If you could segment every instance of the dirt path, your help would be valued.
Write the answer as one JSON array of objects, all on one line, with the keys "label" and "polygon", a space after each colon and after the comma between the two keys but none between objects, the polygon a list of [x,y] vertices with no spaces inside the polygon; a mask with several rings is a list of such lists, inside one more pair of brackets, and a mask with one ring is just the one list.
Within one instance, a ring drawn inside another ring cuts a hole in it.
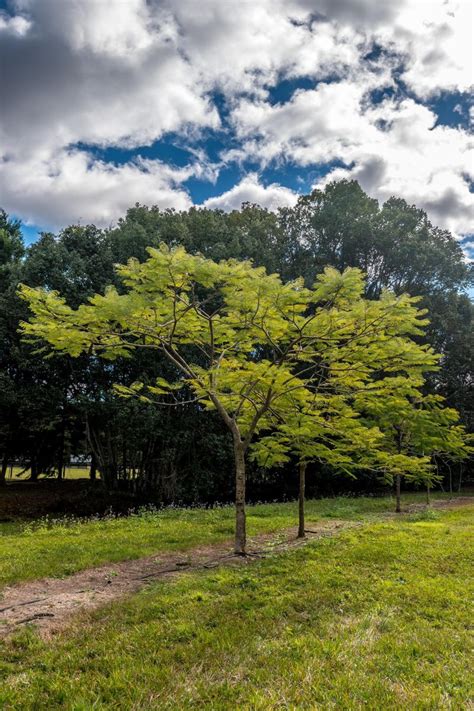
[{"label": "dirt path", "polygon": [[[84,570],[62,579],[50,578],[31,581],[5,588],[0,600],[0,636],[6,636],[25,624],[33,623],[45,637],[67,625],[73,615],[84,610],[91,610],[135,592],[154,580],[192,570],[211,568],[222,565],[247,565],[256,559],[298,547],[318,538],[333,536],[344,530],[362,526],[367,522],[330,520],[312,524],[305,539],[296,539],[296,528],[284,530],[277,533],[263,535],[250,539],[248,547],[249,556],[244,558],[233,555],[231,543],[195,548],[186,552],[165,553]],[[435,508],[451,508],[474,503],[474,497],[461,497],[455,499],[433,502]],[[406,512],[411,513],[425,508],[417,504],[407,507]],[[392,513],[379,519],[393,518]]]},{"label": "dirt path", "polygon": [[173,576],[182,572],[216,567],[222,565],[246,565],[267,555],[303,545],[308,541],[334,535],[342,530],[361,525],[357,522],[333,520],[312,525],[306,539],[296,539],[296,528],[284,530],[277,533],[258,536],[249,540],[247,557],[234,556],[231,541],[224,544],[198,547],[188,551],[160,554],[87,569],[64,578],[45,578],[6,587],[0,599],[0,636],[7,635],[22,625],[33,622],[44,636],[64,627],[75,612],[93,609],[137,591],[154,580]]}]

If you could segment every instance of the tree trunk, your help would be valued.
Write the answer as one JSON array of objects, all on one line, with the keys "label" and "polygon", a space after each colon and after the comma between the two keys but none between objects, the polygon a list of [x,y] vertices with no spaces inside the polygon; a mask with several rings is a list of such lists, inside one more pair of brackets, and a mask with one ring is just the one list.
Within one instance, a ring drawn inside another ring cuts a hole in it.
[{"label": "tree trunk", "polygon": [[430,485],[428,482],[426,489],[426,500],[427,506],[429,506],[431,502],[430,497]]},{"label": "tree trunk", "polygon": [[401,512],[401,477],[398,473],[396,476],[395,482],[396,496],[396,512],[399,513]]},{"label": "tree trunk", "polygon": [[91,457],[90,469],[89,474],[90,480],[94,481],[96,480],[97,472],[97,461],[95,453],[92,452]]},{"label": "tree trunk", "polygon": [[36,459],[33,458],[31,462],[31,471],[29,479],[30,481],[34,482],[38,481],[39,471],[38,463],[37,463]]},{"label": "tree trunk", "polygon": [[233,433],[234,445],[235,469],[235,510],[236,516],[235,545],[234,550],[237,555],[246,555],[246,523],[245,500],[246,477],[245,462],[245,449],[238,433]]},{"label": "tree trunk", "polygon": [[449,491],[452,496],[453,493],[453,484],[452,471],[451,467],[448,462],[447,464],[449,473]]},{"label": "tree trunk", "polygon": [[305,538],[305,488],[306,466],[306,462],[300,461],[299,464],[299,497],[298,499],[299,515],[298,538]]},{"label": "tree trunk", "polygon": [[61,431],[59,450],[58,462],[57,466],[58,472],[57,478],[60,480],[63,479],[64,471],[65,468],[64,463],[64,446],[65,434],[64,430],[65,426],[63,421]]},{"label": "tree trunk", "polygon": [[[396,513],[401,513],[401,474],[396,474],[395,482],[396,500]],[[396,427],[397,439],[397,449],[399,454],[403,453],[402,452],[403,434],[401,427]]]},{"label": "tree trunk", "polygon": [[8,466],[8,454],[6,451],[2,459],[2,464],[0,472],[0,486],[5,486],[6,484],[6,477]]}]

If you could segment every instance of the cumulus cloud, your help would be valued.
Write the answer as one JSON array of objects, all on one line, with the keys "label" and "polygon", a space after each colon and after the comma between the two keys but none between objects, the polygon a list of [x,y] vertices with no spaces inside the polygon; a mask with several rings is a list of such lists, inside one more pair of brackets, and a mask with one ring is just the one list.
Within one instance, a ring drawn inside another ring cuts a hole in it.
[{"label": "cumulus cloud", "polygon": [[[222,162],[242,162],[244,178],[224,195],[211,198],[205,204],[231,209],[243,200],[258,201],[273,208],[277,199],[288,205],[295,193],[274,183],[266,186],[245,165],[250,159],[260,172],[284,161],[308,168],[336,160],[341,166],[324,179],[354,175],[372,195],[383,199],[394,192],[428,209],[433,218],[460,234],[473,228],[468,180],[472,178],[472,140],[466,129],[438,126],[436,114],[424,104],[445,92],[467,92],[472,83],[471,0],[394,0],[384,3],[367,0],[244,0],[234,3],[211,0],[9,0],[9,11],[0,12],[0,49],[2,110],[0,118],[0,182],[3,207],[34,222],[54,225],[80,218],[105,223],[116,219],[134,200],[179,207],[191,204],[185,181],[198,171],[205,178],[206,137],[215,132],[224,146]],[[123,166],[99,160],[88,146],[128,148],[136,153],[140,147],[149,146],[172,131],[194,156],[185,170],[135,158]],[[283,81],[305,78],[313,84],[276,103],[270,90]],[[213,165],[207,177],[216,178]]]},{"label": "cumulus cloud", "polygon": [[445,2],[420,0],[411,0],[401,7],[393,27],[390,30],[386,28],[378,34],[381,42],[391,41],[405,57],[405,70],[402,78],[418,96],[426,98],[444,91],[469,91],[473,84],[473,68],[474,56],[472,46],[472,28],[474,24],[474,4],[469,0],[445,0]]},{"label": "cumulus cloud", "polygon": [[57,228],[73,222],[86,222],[92,219],[98,226],[109,226],[134,203],[139,202],[166,208],[186,209],[191,206],[191,201],[186,191],[181,187],[181,183],[193,175],[202,173],[200,166],[193,166],[183,169],[174,169],[159,161],[139,160],[119,166],[91,159],[84,151],[62,151],[43,160],[36,158],[20,162],[8,161],[2,165],[0,173],[0,193],[11,211],[22,216],[25,221]]},{"label": "cumulus cloud", "polygon": [[239,209],[244,202],[256,204],[274,211],[279,207],[295,205],[298,195],[292,190],[275,183],[266,186],[261,183],[257,174],[253,173],[244,177],[239,183],[229,190],[218,196],[207,199],[204,203],[204,207],[212,209],[221,209],[225,211],[230,211],[234,209]]},{"label": "cumulus cloud", "polygon": [[2,33],[7,34],[9,33],[14,35],[23,36],[27,33],[30,28],[31,24],[26,18],[20,15],[12,16],[8,15],[4,12],[0,11],[0,37]]},{"label": "cumulus cloud", "polygon": [[[80,30],[70,31],[70,10],[80,3],[71,1],[66,3],[52,3],[63,23],[64,36],[59,35],[58,17],[50,24],[53,14],[45,12],[48,2],[33,5],[41,9],[40,16],[31,14],[32,30],[25,38],[10,36],[3,41],[0,48],[0,62],[2,66],[2,95],[7,98],[2,107],[1,128],[1,142],[8,150],[15,151],[20,159],[24,153],[54,149],[79,142],[101,145],[137,146],[152,143],[164,133],[192,125],[217,128],[219,122],[218,113],[196,83],[188,64],[168,40],[166,31],[156,27],[148,47],[142,34],[137,32],[115,37],[114,42],[99,43],[101,25],[92,32],[89,23]],[[78,15],[92,20],[98,16],[89,10]],[[106,7],[102,3],[90,3],[90,7]],[[113,13],[108,17],[113,28],[115,20]],[[133,39],[139,45],[127,47]]]},{"label": "cumulus cloud", "polygon": [[296,0],[295,4],[300,7],[311,13],[316,12],[321,15],[326,19],[346,23],[352,26],[367,26],[372,27],[380,25],[385,25],[393,22],[400,10],[405,4],[404,0],[393,0],[390,2],[373,2],[373,0],[320,0],[316,3],[312,0]]},{"label": "cumulus cloud", "polygon": [[460,234],[472,229],[474,218],[472,195],[469,190],[469,181],[474,179],[473,137],[466,131],[436,124],[437,117],[431,110],[410,99],[399,100],[389,99],[375,105],[366,101],[368,85],[363,79],[319,85],[314,91],[297,92],[290,102],[273,106],[264,102],[257,104],[244,101],[237,107],[234,116],[236,132],[242,139],[241,147],[230,152],[229,157],[242,160],[248,156],[266,163],[288,157],[302,166],[334,161],[345,163],[348,168],[335,168],[317,186],[342,178],[356,178],[368,193],[382,200],[396,194],[426,209],[438,224]]}]

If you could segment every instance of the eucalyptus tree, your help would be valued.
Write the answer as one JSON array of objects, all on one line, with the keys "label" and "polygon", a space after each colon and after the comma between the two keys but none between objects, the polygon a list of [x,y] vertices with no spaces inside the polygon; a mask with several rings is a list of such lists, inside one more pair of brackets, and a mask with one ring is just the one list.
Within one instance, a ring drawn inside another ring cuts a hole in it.
[{"label": "eucalyptus tree", "polygon": [[399,293],[408,292],[413,295],[426,295],[456,291],[466,286],[469,281],[469,270],[460,244],[449,232],[432,224],[425,211],[397,197],[391,197],[382,205],[366,194],[356,180],[342,180],[329,183],[324,190],[315,190],[310,194],[301,196],[295,206],[279,210],[281,226],[293,246],[298,272],[304,274],[310,281],[326,264],[342,270],[349,266],[361,268],[367,276],[366,295],[376,298],[385,287]]}]

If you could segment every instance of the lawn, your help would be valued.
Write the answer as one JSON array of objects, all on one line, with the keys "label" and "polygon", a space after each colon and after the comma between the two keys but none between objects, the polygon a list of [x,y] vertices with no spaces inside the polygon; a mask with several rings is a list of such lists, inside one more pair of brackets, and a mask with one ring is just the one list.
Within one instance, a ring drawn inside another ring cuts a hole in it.
[{"label": "lawn", "polygon": [[[161,582],[128,599],[79,618],[73,627],[48,642],[41,642],[34,632],[26,630],[4,646],[0,703],[4,709],[192,709],[470,709],[473,703],[472,621],[473,506],[381,520],[381,501],[357,500],[350,515],[368,517],[365,525],[241,568],[224,568],[185,574],[171,581]],[[311,516],[331,515],[329,502],[310,503]],[[260,522],[275,525],[276,507],[262,508]],[[286,522],[292,507],[283,505],[280,520]],[[221,525],[227,521],[228,512],[221,512]]]},{"label": "lawn", "polygon": [[[212,509],[165,509],[161,511],[146,511],[129,517],[98,519],[45,519],[32,523],[0,523],[0,585],[48,576],[63,576],[94,565],[141,557],[162,551],[185,550],[203,544],[218,543],[233,538],[234,512],[231,506]],[[307,501],[307,526],[323,517],[358,520],[393,510],[394,504],[392,498],[357,498],[342,497]],[[297,520],[297,504],[292,502],[283,504],[263,504],[248,507],[248,527],[250,535],[275,531],[295,525]],[[424,502],[424,494],[411,494],[404,500]]]}]

